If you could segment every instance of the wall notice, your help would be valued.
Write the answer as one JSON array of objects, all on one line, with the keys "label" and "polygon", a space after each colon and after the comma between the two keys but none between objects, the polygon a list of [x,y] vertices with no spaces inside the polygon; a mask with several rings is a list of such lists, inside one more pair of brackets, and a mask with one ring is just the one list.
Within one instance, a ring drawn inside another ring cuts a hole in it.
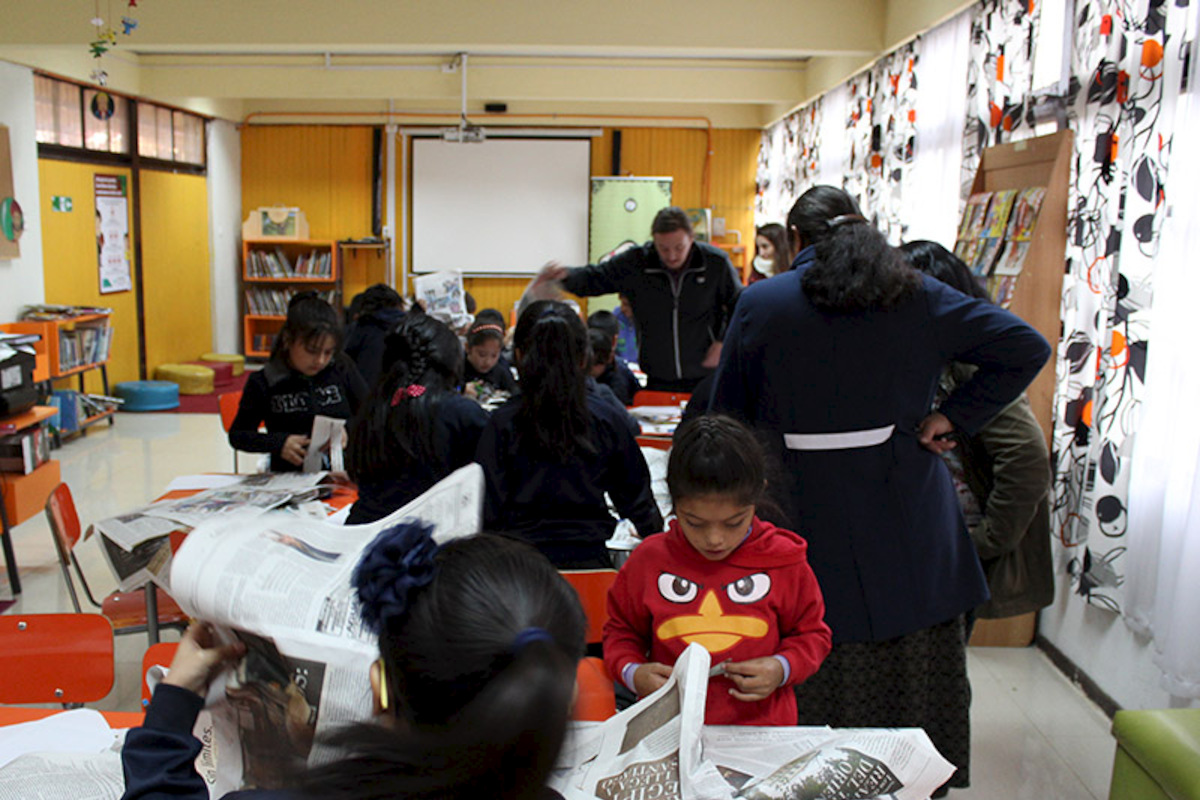
[{"label": "wall notice", "polygon": [[125,176],[96,174],[94,178],[97,250],[98,254],[100,293],[105,294],[132,290],[130,267],[127,184]]}]

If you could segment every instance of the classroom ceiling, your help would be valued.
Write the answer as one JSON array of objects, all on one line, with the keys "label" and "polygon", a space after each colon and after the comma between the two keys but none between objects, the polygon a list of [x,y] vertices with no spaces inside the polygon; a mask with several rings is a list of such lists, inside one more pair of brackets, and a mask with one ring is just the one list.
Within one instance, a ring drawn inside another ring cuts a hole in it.
[{"label": "classroom ceiling", "polygon": [[[560,124],[664,124],[661,118],[677,118],[685,126],[710,121],[716,127],[761,127],[824,91],[900,43],[970,4],[961,0],[657,0],[137,0],[134,8],[128,0],[40,0],[12,8],[0,30],[0,58],[86,82],[100,63],[113,89],[221,117],[265,123],[314,120],[380,122],[390,111],[398,122],[444,119],[460,112],[464,80],[467,114],[491,125],[504,121],[499,115],[483,116],[484,103],[505,103],[512,124],[539,125],[558,117]],[[117,45],[97,63],[88,51],[97,15],[117,29]],[[120,34],[122,16],[138,21],[128,36]]]}]

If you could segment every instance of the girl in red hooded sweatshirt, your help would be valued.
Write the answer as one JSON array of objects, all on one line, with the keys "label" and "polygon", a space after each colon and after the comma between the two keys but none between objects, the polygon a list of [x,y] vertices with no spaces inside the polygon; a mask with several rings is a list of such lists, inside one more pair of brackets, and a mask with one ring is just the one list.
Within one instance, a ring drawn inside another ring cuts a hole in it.
[{"label": "girl in red hooded sweatshirt", "polygon": [[609,620],[604,627],[604,652],[607,669],[641,697],[663,685],[677,657],[693,641],[707,648],[717,669],[709,684],[705,720],[706,724],[795,725],[798,717],[794,692],[789,689],[814,674],[831,648],[830,630],[823,621],[824,605],[818,584],[806,558],[806,543],[799,535],[759,520],[754,512],[766,489],[764,451],[747,428],[727,416],[702,416],[687,421],[677,430],[669,458],[667,479],[676,517],[665,534],[648,538],[635,549],[620,571],[608,597]]}]

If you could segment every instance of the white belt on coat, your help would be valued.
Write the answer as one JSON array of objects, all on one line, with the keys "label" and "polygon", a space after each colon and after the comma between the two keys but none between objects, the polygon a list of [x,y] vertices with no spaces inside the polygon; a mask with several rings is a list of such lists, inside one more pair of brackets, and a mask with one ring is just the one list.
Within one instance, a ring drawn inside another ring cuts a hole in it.
[{"label": "white belt on coat", "polygon": [[852,449],[875,446],[890,440],[896,426],[894,425],[864,430],[817,434],[784,434],[785,447],[790,450],[814,451]]}]

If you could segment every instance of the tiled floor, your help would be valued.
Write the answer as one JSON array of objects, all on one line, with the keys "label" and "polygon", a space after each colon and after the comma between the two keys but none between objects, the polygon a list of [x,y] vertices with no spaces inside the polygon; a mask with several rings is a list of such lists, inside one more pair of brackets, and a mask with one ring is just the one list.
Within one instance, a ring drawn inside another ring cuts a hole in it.
[{"label": "tiled floor", "polygon": [[[1106,798],[1114,746],[1107,718],[1036,649],[972,648],[968,658],[974,696],[972,710],[972,788],[952,792],[949,797],[964,800],[1102,800]],[[53,454],[62,464],[63,478],[72,488],[83,524],[141,505],[163,491],[170,480],[178,475],[230,470],[232,457],[215,414],[120,414],[114,427],[101,426]],[[18,526],[13,540],[25,590],[10,613],[64,611],[72,609],[58,570],[47,524],[40,516]],[[135,711],[140,696],[139,669],[146,642],[144,634],[117,637],[117,687],[97,708]],[[78,549],[85,572],[92,577],[98,594],[113,589],[113,581],[94,542],[86,542]],[[251,469],[250,459],[243,457],[243,470]],[[0,577],[0,593],[8,589]]]}]

